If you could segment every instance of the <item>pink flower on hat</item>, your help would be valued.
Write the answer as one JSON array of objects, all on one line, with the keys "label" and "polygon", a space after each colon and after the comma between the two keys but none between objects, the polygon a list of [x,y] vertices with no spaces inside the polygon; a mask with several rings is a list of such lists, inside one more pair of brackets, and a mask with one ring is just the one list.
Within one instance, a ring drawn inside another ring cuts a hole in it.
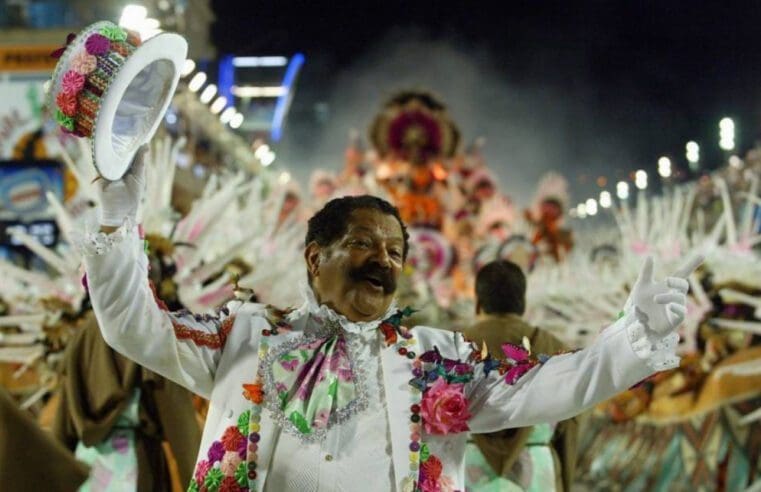
[{"label": "pink flower on hat", "polygon": [[67,116],[72,117],[77,113],[77,105],[78,107],[77,97],[75,93],[65,91],[59,93],[56,97],[56,103],[59,108],[63,114]]},{"label": "pink flower on hat", "polygon": [[101,34],[96,33],[89,36],[85,43],[85,47],[88,53],[92,55],[102,55],[108,52],[110,48],[110,40]]},{"label": "pink flower on hat", "polygon": [[72,70],[68,70],[63,76],[61,84],[63,92],[67,92],[72,94],[76,94],[80,92],[84,86],[85,80],[84,75],[76,71]]},{"label": "pink flower on hat", "polygon": [[86,75],[94,71],[97,66],[97,59],[95,56],[91,55],[85,51],[82,51],[72,57],[71,62],[71,70],[81,74]]}]

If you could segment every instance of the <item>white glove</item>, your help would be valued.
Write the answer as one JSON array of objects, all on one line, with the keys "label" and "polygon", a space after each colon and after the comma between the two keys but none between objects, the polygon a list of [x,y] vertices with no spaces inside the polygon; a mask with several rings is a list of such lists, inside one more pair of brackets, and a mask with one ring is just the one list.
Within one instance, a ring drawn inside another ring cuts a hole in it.
[{"label": "white glove", "polygon": [[138,151],[128,171],[120,180],[112,181],[101,179],[95,184],[100,200],[100,224],[104,226],[120,227],[128,217],[135,223],[139,205],[141,201],[145,185],[145,155],[147,151],[147,146],[143,146]]},{"label": "white glove", "polygon": [[633,305],[636,317],[649,335],[659,339],[673,332],[684,320],[686,315],[686,295],[689,289],[687,278],[703,261],[703,256],[696,256],[688,261],[671,276],[660,282],[655,282],[653,278],[653,257],[648,257],[643,266],[638,279],[631,292],[628,304]]}]

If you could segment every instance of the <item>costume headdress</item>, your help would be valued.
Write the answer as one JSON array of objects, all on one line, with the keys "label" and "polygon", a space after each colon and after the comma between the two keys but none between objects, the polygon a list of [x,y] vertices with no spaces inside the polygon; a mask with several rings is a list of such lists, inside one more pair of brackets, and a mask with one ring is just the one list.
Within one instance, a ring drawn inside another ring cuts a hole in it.
[{"label": "costume headdress", "polygon": [[127,170],[138,148],[150,139],[158,127],[175,91],[187,52],[187,43],[180,35],[163,32],[142,43],[139,35],[105,20],[91,25],[76,35],[69,35],[66,46],[51,54],[59,60],[47,89],[48,97],[47,103],[59,125],[66,132],[90,139],[92,157],[100,175],[109,180],[119,179]]}]

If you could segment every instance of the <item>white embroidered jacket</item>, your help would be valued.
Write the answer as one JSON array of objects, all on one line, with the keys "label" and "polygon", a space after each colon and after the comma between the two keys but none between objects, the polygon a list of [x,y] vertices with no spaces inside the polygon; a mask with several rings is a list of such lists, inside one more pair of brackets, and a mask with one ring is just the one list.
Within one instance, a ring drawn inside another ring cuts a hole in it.
[{"label": "white embroidered jacket", "polygon": [[[147,279],[147,260],[135,226],[127,224],[111,235],[92,235],[82,246],[92,304],[106,342],[117,351],[211,401],[198,460],[196,475],[209,491],[219,488],[222,480],[235,481],[242,490],[264,490],[281,429],[268,410],[245,397],[243,384],[252,384],[259,368],[263,338],[270,348],[301,335],[309,323],[315,323],[315,309],[349,326],[351,322],[323,307],[307,304],[287,318],[292,331],[269,334],[270,325],[264,305],[234,302],[221,310],[219,316],[195,316],[189,313],[168,313],[156,303]],[[645,337],[632,314],[627,314],[602,332],[592,346],[578,352],[555,356],[528,371],[513,385],[507,384],[497,369],[485,374],[481,363],[475,365],[474,379],[464,386],[471,416],[468,422],[469,431],[481,433],[566,419],[629,387],[656,371],[679,363],[673,354],[677,336],[672,334],[654,345]],[[473,349],[459,334],[427,327],[416,327],[411,330],[412,337],[380,350],[383,391],[391,444],[392,477],[397,490],[427,489],[418,483],[421,461],[434,455],[442,464],[440,489],[464,490],[464,453],[468,432],[434,436],[424,432],[410,406],[420,402],[422,393],[410,384],[413,360],[401,354],[399,350],[421,354],[436,347],[444,358],[466,361]],[[223,462],[221,440],[227,448],[241,446],[242,461]],[[246,437],[245,443],[234,442],[234,426]],[[357,470],[357,478],[367,480],[374,470]],[[217,463],[209,462],[215,445],[220,448]],[[317,484],[313,490],[332,490],[332,484]],[[419,430],[418,446],[411,443],[415,428]],[[204,489],[193,481],[189,490]]]}]

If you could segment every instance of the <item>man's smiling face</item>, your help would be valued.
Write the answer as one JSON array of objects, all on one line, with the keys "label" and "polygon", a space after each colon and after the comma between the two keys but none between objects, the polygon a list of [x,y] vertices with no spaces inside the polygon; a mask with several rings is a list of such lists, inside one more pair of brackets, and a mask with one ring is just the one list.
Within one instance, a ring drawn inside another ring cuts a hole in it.
[{"label": "man's smiling face", "polygon": [[314,291],[319,302],[325,304],[353,321],[368,321],[378,319],[388,310],[396,291],[397,281],[404,265],[405,243],[402,228],[396,217],[373,208],[359,208],[351,212],[345,233],[330,245],[321,246],[314,242],[307,245],[305,256]]}]

